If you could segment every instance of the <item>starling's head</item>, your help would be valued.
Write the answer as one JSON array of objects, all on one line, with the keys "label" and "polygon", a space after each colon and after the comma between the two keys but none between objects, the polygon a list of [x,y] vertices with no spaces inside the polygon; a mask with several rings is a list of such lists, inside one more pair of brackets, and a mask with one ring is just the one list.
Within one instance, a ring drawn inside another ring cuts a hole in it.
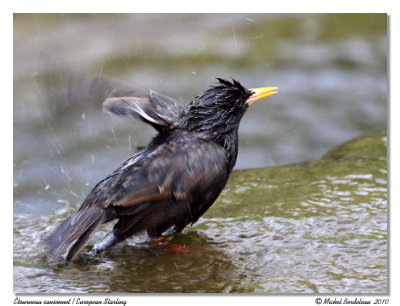
[{"label": "starling's head", "polygon": [[242,117],[249,105],[256,101],[273,94],[277,93],[277,87],[268,87],[256,89],[247,89],[243,86],[237,80],[233,79],[232,82],[224,79],[217,78],[218,83],[214,84],[200,96],[195,99],[190,105],[186,117],[186,125],[189,130],[206,131],[212,131],[216,133],[221,133],[228,132],[237,128]]}]

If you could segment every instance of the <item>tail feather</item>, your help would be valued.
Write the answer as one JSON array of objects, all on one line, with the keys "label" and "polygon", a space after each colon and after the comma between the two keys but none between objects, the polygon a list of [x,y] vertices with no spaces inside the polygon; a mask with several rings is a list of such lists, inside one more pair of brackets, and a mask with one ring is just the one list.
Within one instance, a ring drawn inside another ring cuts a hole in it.
[{"label": "tail feather", "polygon": [[104,223],[102,219],[99,219],[94,222],[82,233],[69,250],[67,255],[65,261],[68,262],[74,259],[75,256],[78,255],[81,250],[86,244],[88,241],[93,235],[103,222]]},{"label": "tail feather", "polygon": [[[57,258],[65,253],[69,248],[66,260],[67,262],[73,259],[78,254],[100,225],[108,221],[106,211],[97,207],[88,207],[79,210],[69,217],[61,224],[56,229],[53,233],[46,238],[46,242],[49,247],[49,253],[52,258]],[[71,244],[73,244],[71,248]]]}]

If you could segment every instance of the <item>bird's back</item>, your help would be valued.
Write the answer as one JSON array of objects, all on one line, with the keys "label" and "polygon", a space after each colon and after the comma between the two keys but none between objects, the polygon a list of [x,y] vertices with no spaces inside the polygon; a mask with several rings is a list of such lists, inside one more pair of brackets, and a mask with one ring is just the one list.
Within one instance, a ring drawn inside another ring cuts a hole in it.
[{"label": "bird's back", "polygon": [[[95,187],[85,202],[85,206],[99,205],[105,209],[111,208],[116,219],[124,216],[143,218],[151,211],[152,217],[157,210],[168,210],[168,216],[163,217],[163,223],[167,223],[181,229],[189,223],[197,220],[214,201],[226,183],[230,170],[228,166],[229,162],[225,149],[220,145],[204,138],[204,135],[182,131],[174,131],[167,135],[163,135],[155,138],[149,146],[137,153],[109,176]],[[171,218],[171,222],[165,222],[167,218]],[[152,229],[153,232],[160,232],[160,230]]]}]

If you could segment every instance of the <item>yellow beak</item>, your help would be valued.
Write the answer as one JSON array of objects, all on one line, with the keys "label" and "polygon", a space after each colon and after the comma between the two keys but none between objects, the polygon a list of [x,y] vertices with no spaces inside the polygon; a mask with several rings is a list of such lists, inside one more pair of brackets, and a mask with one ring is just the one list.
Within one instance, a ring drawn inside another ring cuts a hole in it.
[{"label": "yellow beak", "polygon": [[278,93],[278,91],[275,91],[279,88],[277,87],[262,87],[264,88],[260,88],[250,89],[253,93],[247,101],[248,104],[250,105],[259,100],[268,96]]}]

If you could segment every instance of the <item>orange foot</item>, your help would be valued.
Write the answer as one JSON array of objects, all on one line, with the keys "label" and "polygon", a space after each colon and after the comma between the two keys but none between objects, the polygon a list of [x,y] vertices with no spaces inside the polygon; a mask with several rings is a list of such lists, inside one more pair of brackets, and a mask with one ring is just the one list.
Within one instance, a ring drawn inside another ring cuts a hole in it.
[{"label": "orange foot", "polygon": [[177,253],[181,253],[185,254],[190,252],[190,249],[187,247],[183,245],[180,245],[172,243],[167,240],[165,236],[161,236],[153,243],[157,246],[165,246],[165,248],[172,251]]}]

